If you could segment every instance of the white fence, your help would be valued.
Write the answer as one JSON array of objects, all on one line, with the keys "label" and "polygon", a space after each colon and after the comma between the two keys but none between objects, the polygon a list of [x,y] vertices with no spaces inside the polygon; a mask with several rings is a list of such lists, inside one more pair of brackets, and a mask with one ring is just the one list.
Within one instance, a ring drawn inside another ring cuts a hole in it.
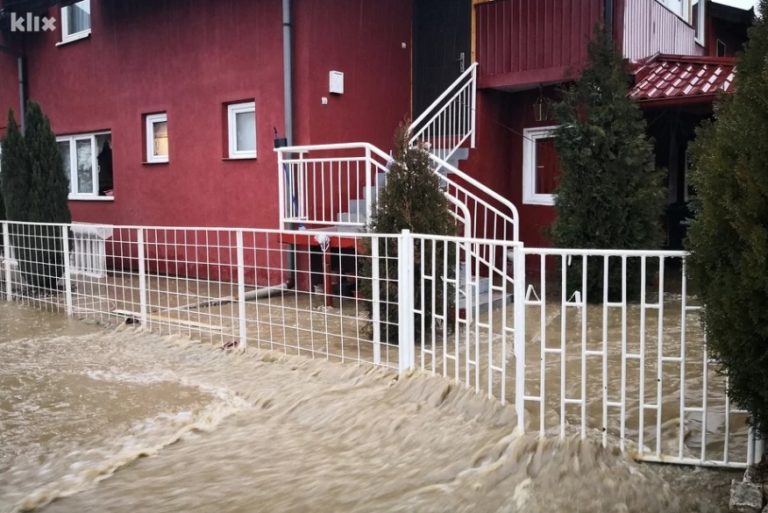
[{"label": "white fence", "polygon": [[105,255],[106,273],[76,273],[68,254],[74,252],[71,226],[3,222],[3,255],[15,254],[16,264],[4,257],[0,283],[6,299],[108,323],[129,322],[159,333],[189,335],[228,348],[250,346],[335,361],[377,365],[405,371],[415,368],[452,379],[498,400],[515,405],[519,429],[557,436],[575,434],[618,446],[642,460],[739,468],[760,456],[763,447],[748,432],[746,413],[734,407],[726,397],[727,381],[709,361],[700,320],[701,306],[685,276],[685,254],[678,252],[533,249],[502,240],[419,235],[406,232],[391,235],[218,228],[104,226],[105,242],[90,248]]}]

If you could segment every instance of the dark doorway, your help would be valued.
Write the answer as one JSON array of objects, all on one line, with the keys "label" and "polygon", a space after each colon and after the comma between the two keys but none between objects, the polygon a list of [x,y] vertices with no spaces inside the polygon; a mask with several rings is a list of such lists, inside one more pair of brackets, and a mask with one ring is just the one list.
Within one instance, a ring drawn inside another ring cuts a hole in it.
[{"label": "dark doorway", "polygon": [[471,64],[470,45],[470,28],[471,0],[414,0],[413,33],[413,117],[417,117]]}]

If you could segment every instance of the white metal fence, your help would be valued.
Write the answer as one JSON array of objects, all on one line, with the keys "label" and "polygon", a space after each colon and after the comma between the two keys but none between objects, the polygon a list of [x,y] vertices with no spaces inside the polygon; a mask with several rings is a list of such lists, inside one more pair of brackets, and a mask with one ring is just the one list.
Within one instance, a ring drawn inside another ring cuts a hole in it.
[{"label": "white metal fence", "polygon": [[[103,244],[88,243],[76,250],[74,226],[2,222],[3,256],[0,284],[4,298],[110,324],[127,321],[159,333],[189,335],[228,348],[251,346],[311,357],[384,366],[403,371],[415,368],[447,377],[501,401],[515,405],[520,429],[558,436],[576,434],[619,446],[642,460],[718,466],[740,467],[762,454],[762,446],[747,432],[746,415],[727,400],[727,380],[709,361],[700,320],[701,306],[686,276],[684,252],[534,249],[503,240],[411,234],[375,235],[365,233],[129,226],[90,227],[88,233],[104,234]],[[105,273],[76,272],[77,252],[90,251],[107,267]]]}]

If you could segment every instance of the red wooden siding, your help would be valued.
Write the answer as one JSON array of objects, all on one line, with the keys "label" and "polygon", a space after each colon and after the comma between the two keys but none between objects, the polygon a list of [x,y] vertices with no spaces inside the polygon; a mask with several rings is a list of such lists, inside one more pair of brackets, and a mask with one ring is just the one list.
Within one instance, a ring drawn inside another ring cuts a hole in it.
[{"label": "red wooden siding", "polygon": [[576,76],[586,62],[587,44],[593,32],[595,24],[601,21],[603,0],[497,0],[476,6],[477,32],[477,57],[480,67],[480,87],[499,87],[522,88],[528,86],[561,81]]},{"label": "red wooden siding", "polygon": [[695,29],[656,0],[632,0],[626,2],[624,14],[623,49],[624,56],[632,61],[636,61],[658,53],[692,55],[703,55],[704,48],[695,43]]}]

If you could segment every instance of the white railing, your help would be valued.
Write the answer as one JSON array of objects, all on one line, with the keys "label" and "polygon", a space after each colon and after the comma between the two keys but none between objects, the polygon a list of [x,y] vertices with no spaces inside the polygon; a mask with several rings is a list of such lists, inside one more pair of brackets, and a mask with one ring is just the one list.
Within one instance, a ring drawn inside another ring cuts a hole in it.
[{"label": "white railing", "polygon": [[[278,148],[280,212],[280,225],[284,228],[303,226],[309,227],[328,226],[362,228],[369,224],[375,203],[384,184],[392,157],[370,143],[345,143],[337,144],[298,146]],[[515,206],[507,199],[434,154],[430,154],[434,172],[447,195],[468,208],[471,218],[469,235],[473,238],[519,240],[518,212]],[[454,204],[454,213],[463,219],[464,211]]]},{"label": "white railing", "polygon": [[[317,358],[389,367],[403,372],[416,368],[454,380],[485,395],[516,406],[518,428],[553,436],[579,435],[615,445],[640,460],[737,468],[761,458],[763,447],[748,431],[745,412],[729,403],[726,377],[710,362],[700,318],[702,308],[685,275],[685,253],[664,251],[535,249],[501,240],[411,234],[327,233],[323,245],[306,231],[189,227],[104,226],[113,234],[106,242],[107,273],[101,277],[74,273],[70,261],[70,225],[2,222],[3,254],[16,253],[16,268],[5,258],[0,283],[4,298],[109,324],[128,322],[159,333],[191,336],[227,348],[253,347]],[[471,272],[464,264],[468,249],[488,257],[471,259]],[[488,276],[488,286],[481,288],[469,277]]]},{"label": "white railing", "polygon": [[519,241],[519,234],[518,211],[513,203],[506,198],[436,155],[431,154],[430,158],[433,164],[435,173],[438,177],[441,186],[447,194],[466,206],[470,212],[472,222],[471,229],[471,238],[488,239],[499,239]]},{"label": "white railing", "polygon": [[469,140],[470,147],[475,148],[476,115],[476,85],[477,63],[473,63],[469,68],[446,89],[419,117],[414,120],[409,128],[410,138],[408,143],[412,146],[419,145],[429,147],[431,151],[444,160],[449,160],[458,149]]},{"label": "white railing", "polygon": [[383,185],[388,163],[391,159],[388,155],[369,143],[345,143],[307,146],[297,146],[278,148],[280,227],[287,228],[304,226],[309,227],[331,226],[361,228],[369,223],[373,206]]}]

